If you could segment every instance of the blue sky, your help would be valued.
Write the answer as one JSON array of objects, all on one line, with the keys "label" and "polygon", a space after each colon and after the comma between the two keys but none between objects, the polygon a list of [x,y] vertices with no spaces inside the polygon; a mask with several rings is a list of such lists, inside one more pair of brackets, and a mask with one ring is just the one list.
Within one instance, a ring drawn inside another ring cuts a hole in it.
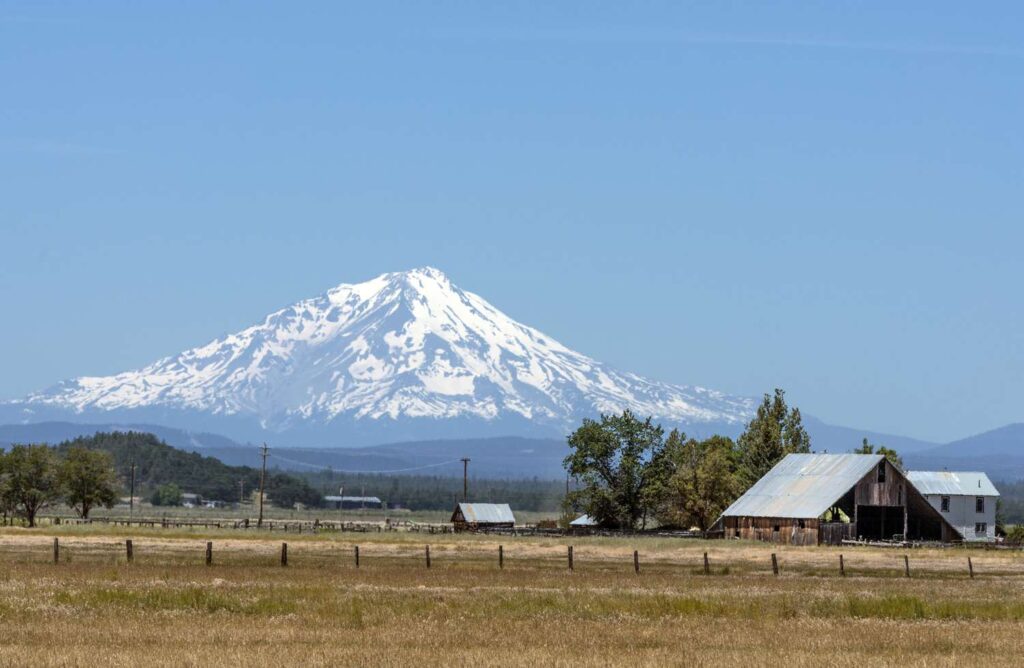
[{"label": "blue sky", "polygon": [[0,398],[14,398],[75,375],[106,374],[134,367],[255,322],[270,311],[338,284],[429,263],[518,319],[601,361],[660,379],[755,395],[780,385],[803,410],[827,421],[944,441],[1024,419],[1024,132],[1024,7],[1018,3],[679,3],[225,3],[5,3],[0,6],[0,329]]}]

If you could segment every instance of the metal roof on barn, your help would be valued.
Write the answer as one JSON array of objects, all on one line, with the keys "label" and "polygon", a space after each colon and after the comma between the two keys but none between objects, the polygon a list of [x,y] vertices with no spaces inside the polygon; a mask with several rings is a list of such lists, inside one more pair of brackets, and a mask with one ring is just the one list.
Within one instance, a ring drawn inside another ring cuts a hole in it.
[{"label": "metal roof on barn", "polygon": [[515,523],[515,519],[509,504],[473,503],[459,503],[458,507],[467,523]]},{"label": "metal roof on barn", "polygon": [[364,503],[380,505],[382,500],[376,496],[348,496],[328,495],[324,496],[324,500],[330,502],[357,503]]},{"label": "metal roof on barn", "polygon": [[723,516],[769,517],[778,518],[817,518],[831,507],[883,460],[883,455],[839,454],[794,454],[787,455],[724,512]]},{"label": "metal roof on barn", "polygon": [[920,492],[925,495],[943,495],[952,496],[956,495],[975,496],[1000,496],[998,491],[984,472],[920,471],[912,471],[907,473],[907,477]]}]

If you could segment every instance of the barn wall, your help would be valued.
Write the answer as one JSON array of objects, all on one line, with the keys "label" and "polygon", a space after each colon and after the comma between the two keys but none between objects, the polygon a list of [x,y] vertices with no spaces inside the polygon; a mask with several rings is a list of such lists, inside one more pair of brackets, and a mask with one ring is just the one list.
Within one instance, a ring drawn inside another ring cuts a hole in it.
[{"label": "barn wall", "polygon": [[[817,545],[819,541],[819,522],[817,518],[809,519],[749,517],[724,517],[726,539],[737,537],[742,539],[794,545]],[[800,527],[801,520],[804,526]]]},{"label": "barn wall", "polygon": [[827,545],[840,545],[843,540],[853,540],[856,536],[856,529],[855,525],[851,523],[833,522],[821,522],[819,526],[819,531],[820,543]]},{"label": "barn wall", "polygon": [[462,532],[466,531],[471,532],[475,531],[502,530],[510,530],[514,528],[514,523],[504,523],[468,522],[463,520],[453,522],[455,532]]},{"label": "barn wall", "polygon": [[882,483],[877,482],[877,469],[874,469],[855,486],[855,504],[870,506],[903,506],[906,502],[906,483],[903,477],[895,467],[886,460],[883,460],[886,468],[886,482]]}]

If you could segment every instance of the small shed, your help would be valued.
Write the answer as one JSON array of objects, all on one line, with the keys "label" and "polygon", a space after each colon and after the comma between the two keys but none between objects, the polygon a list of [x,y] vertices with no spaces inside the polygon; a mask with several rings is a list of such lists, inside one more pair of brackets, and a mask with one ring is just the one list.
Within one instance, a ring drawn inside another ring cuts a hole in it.
[{"label": "small shed", "polygon": [[964,541],[979,542],[995,542],[996,502],[1000,494],[984,472],[918,471],[912,471],[907,474],[908,480],[922,493],[932,506],[944,516],[957,530]]},{"label": "small shed", "polygon": [[568,523],[568,529],[572,534],[581,535],[589,534],[593,531],[598,528],[598,522],[587,514],[582,514]]},{"label": "small shed", "polygon": [[476,503],[459,503],[456,507],[451,518],[455,531],[472,531],[492,529],[512,529],[515,525],[515,518],[508,504]]},{"label": "small shed", "polygon": [[380,498],[375,496],[348,496],[326,495],[324,501],[328,508],[338,509],[373,508],[382,508],[382,502]]}]

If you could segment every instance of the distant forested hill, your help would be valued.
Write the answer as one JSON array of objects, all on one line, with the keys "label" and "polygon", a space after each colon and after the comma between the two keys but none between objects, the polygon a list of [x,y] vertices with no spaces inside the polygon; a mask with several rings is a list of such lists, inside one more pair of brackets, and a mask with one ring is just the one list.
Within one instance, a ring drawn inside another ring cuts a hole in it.
[{"label": "distant forested hill", "polygon": [[[399,507],[414,510],[452,510],[456,502],[462,500],[463,482],[462,477],[451,477],[416,475],[389,475],[322,471],[314,473],[298,473],[317,489],[327,494],[337,494],[343,486],[345,495],[378,497],[390,507]],[[473,478],[468,481],[469,502],[498,503],[509,503],[514,510],[554,512],[561,509],[565,491],[565,482],[543,479],[513,479],[503,480]]]},{"label": "distant forested hill", "polygon": [[[112,455],[117,472],[127,487],[132,461],[136,464],[136,494],[145,494],[162,484],[175,483],[185,492],[197,493],[206,499],[231,501],[240,499],[240,481],[244,482],[246,495],[258,489],[260,473],[258,469],[246,466],[229,466],[215,458],[177,449],[165,443],[151,433],[129,432],[98,433],[92,436],[76,438],[62,442],[55,447],[61,454],[76,446],[107,451]],[[321,495],[304,480],[291,474],[268,471],[265,486],[268,500],[275,505],[288,508],[298,501],[312,507],[322,504]]]}]

